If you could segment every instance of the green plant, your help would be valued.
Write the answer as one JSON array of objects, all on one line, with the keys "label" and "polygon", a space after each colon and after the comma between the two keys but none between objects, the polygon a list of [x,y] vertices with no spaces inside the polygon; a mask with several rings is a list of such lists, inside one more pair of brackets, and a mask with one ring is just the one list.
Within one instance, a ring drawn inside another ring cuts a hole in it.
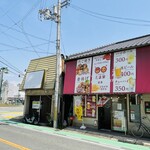
[{"label": "green plant", "polygon": [[51,113],[47,113],[46,117],[48,122],[48,125],[52,127],[53,125],[53,120],[51,116]]}]

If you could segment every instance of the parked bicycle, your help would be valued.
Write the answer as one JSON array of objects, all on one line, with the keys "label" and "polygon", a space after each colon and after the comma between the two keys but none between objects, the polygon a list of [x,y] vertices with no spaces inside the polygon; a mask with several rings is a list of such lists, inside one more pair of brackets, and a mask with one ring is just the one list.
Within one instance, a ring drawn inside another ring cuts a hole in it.
[{"label": "parked bicycle", "polygon": [[26,123],[31,124],[35,124],[35,125],[39,124],[39,117],[37,113],[33,113],[32,115],[26,114],[23,119],[23,122]]},{"label": "parked bicycle", "polygon": [[148,117],[142,117],[142,119],[140,119],[140,122],[135,124],[131,129],[131,132],[133,136],[141,138],[139,137],[142,137],[144,135],[144,131],[145,132],[150,135],[150,127],[148,127],[148,126],[144,124],[142,120],[146,119]]}]

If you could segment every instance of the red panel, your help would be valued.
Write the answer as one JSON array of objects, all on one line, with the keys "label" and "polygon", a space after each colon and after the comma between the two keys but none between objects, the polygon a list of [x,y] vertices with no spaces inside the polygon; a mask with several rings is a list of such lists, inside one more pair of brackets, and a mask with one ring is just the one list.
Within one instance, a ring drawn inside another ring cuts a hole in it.
[{"label": "red panel", "polygon": [[74,94],[75,81],[76,73],[76,61],[77,60],[73,61],[66,62],[66,69],[65,76],[64,85],[64,89],[63,94]]},{"label": "red panel", "polygon": [[114,93],[113,92],[113,73],[114,69],[113,71],[114,65],[113,67],[114,63],[114,53],[111,53],[111,60],[110,64],[111,62],[110,67],[110,94]]},{"label": "red panel", "polygon": [[137,65],[136,82],[136,93],[150,93],[150,46],[146,47],[138,48],[136,52],[137,52],[136,55],[137,59],[137,63],[136,67]]}]

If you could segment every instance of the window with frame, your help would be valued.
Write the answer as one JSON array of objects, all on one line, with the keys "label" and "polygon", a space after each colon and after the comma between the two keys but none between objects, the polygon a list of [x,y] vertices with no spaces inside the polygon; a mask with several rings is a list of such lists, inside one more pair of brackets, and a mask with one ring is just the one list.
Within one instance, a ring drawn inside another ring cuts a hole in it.
[{"label": "window with frame", "polygon": [[133,95],[129,95],[129,104],[130,118],[130,122],[139,122],[140,120],[140,114],[141,116],[140,109],[140,99],[138,95],[136,94],[131,94]]},{"label": "window with frame", "polygon": [[86,96],[82,96],[82,100],[83,114],[84,117],[88,117],[95,118],[96,116],[96,96],[94,95],[84,95]]}]

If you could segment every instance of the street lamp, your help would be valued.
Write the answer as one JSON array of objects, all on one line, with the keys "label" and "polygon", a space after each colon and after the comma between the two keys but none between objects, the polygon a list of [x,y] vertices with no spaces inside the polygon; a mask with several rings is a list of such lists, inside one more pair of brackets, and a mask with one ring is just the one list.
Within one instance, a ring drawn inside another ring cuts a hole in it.
[{"label": "street lamp", "polygon": [[0,68],[0,100],[2,100],[1,93],[2,95],[2,89],[3,77],[3,73],[8,73],[8,68],[7,67],[4,67]]}]

